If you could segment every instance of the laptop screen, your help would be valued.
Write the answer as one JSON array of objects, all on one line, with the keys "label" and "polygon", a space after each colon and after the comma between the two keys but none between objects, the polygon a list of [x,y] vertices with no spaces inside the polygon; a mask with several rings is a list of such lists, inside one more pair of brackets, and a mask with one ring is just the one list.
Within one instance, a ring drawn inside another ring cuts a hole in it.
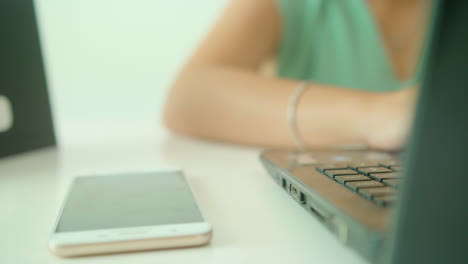
[{"label": "laptop screen", "polygon": [[459,0],[437,1],[435,12],[436,18],[431,40],[428,62],[417,110],[412,137],[408,153],[408,162],[405,185],[402,186],[400,202],[395,217],[392,236],[389,242],[386,263],[466,263],[468,256],[466,249],[466,241],[468,217],[468,193],[466,189],[467,175],[465,167],[468,145],[467,135],[468,97],[468,32],[465,28],[468,24],[468,1]]}]

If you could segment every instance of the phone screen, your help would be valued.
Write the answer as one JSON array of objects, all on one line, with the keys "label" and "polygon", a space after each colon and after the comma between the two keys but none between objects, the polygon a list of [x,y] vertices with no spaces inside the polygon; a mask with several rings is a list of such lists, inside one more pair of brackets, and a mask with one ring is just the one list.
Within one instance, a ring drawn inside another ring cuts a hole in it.
[{"label": "phone screen", "polygon": [[148,226],[200,222],[204,221],[197,204],[186,181],[181,172],[160,172],[156,173],[128,174],[105,176],[79,177],[74,180],[57,225],[56,232],[67,232],[145,226]]}]

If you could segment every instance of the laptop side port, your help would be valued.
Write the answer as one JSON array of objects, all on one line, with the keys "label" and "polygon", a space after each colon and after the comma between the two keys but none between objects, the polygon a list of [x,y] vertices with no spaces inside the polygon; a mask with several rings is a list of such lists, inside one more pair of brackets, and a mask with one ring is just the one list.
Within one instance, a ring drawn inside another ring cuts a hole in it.
[{"label": "laptop side port", "polygon": [[299,200],[301,204],[306,205],[304,204],[308,204],[307,203],[306,197],[304,193],[300,192],[300,197],[299,195],[300,200]]},{"label": "laptop side port", "polygon": [[312,205],[309,205],[309,209],[311,213],[317,217],[320,221],[324,222],[325,220],[325,215],[323,214],[322,213],[320,209],[316,209],[318,208]]},{"label": "laptop side port", "polygon": [[290,184],[289,189],[291,195],[297,200],[299,200],[299,192],[294,185]]},{"label": "laptop side port", "polygon": [[289,191],[292,196],[303,205],[305,205],[307,202],[305,194],[297,189],[293,184],[290,184],[289,187]]},{"label": "laptop side port", "polygon": [[286,191],[287,189],[287,183],[285,178],[281,178],[282,180],[282,186]]}]

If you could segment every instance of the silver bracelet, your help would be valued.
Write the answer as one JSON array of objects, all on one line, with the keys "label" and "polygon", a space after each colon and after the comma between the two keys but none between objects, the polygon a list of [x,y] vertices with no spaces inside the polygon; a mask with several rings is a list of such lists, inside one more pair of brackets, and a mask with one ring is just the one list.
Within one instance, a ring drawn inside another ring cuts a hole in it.
[{"label": "silver bracelet", "polygon": [[299,101],[301,97],[305,91],[309,86],[309,82],[301,82],[290,97],[289,99],[288,110],[288,119],[291,132],[291,133],[296,144],[301,150],[305,150],[306,149],[306,145],[302,138],[299,134],[297,125],[296,114],[298,106]]}]

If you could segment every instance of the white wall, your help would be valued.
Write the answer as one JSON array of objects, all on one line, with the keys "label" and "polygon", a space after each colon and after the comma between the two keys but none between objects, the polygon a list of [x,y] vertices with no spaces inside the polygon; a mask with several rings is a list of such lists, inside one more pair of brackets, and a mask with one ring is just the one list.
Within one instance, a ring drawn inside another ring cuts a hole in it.
[{"label": "white wall", "polygon": [[60,143],[65,145],[93,140],[99,141],[124,135],[115,136],[111,131],[116,130],[140,131],[140,134],[152,133],[154,124],[159,123],[167,88],[186,59],[216,20],[225,4],[226,0],[203,0],[199,1],[175,0],[78,0],[71,1],[55,0],[36,0],[50,91],[52,97],[55,121]]}]

